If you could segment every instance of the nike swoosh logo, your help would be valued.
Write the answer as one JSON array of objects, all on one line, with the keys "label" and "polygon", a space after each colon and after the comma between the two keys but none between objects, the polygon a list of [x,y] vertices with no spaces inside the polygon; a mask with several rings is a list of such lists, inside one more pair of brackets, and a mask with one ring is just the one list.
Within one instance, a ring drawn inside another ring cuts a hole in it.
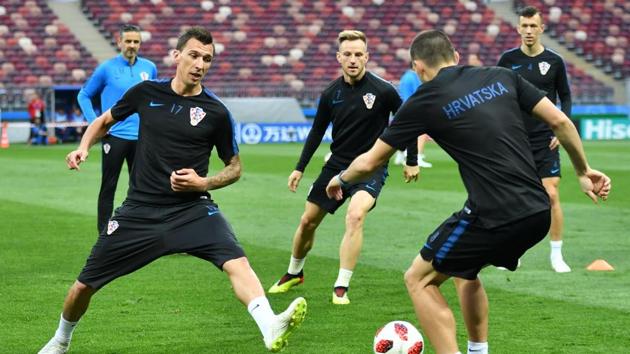
[{"label": "nike swoosh logo", "polygon": [[151,101],[149,105],[151,107],[157,107],[165,105],[162,103],[156,103],[152,101]]},{"label": "nike swoosh logo", "polygon": [[512,70],[516,70],[520,68],[521,67],[523,66],[521,65],[512,65]]},{"label": "nike swoosh logo", "polygon": [[344,100],[333,100],[332,103],[333,105],[337,105],[336,104],[344,102]]},{"label": "nike swoosh logo", "polygon": [[556,174],[555,173],[559,172],[559,169],[554,169],[550,170],[551,175],[552,174]]},{"label": "nike swoosh logo", "polygon": [[211,216],[216,214],[219,213],[219,209],[216,207],[210,206],[206,206],[206,207],[208,210],[208,216]]}]

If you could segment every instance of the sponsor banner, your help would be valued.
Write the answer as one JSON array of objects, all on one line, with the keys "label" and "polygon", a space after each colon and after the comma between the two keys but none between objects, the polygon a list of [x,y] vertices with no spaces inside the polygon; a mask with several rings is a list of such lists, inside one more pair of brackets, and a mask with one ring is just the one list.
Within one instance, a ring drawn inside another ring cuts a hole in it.
[{"label": "sponsor banner", "polygon": [[630,140],[630,119],[618,118],[620,119],[607,119],[600,118],[596,119],[581,119],[580,122],[581,137],[585,140]]},{"label": "sponsor banner", "polygon": [[[304,143],[311,129],[312,124],[308,122],[302,123],[236,123],[236,139],[238,144],[252,144],[275,143]],[[332,142],[332,126],[329,126],[326,131],[322,140],[325,142]]]}]

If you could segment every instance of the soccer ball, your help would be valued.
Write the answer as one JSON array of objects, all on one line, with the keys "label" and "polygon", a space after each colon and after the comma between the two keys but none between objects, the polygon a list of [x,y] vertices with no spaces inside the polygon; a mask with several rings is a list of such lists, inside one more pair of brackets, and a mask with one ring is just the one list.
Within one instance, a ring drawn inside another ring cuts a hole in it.
[{"label": "soccer ball", "polygon": [[416,327],[409,323],[404,321],[393,321],[388,323],[377,331],[374,338],[373,350],[375,354],[383,353],[394,354],[421,354],[424,350],[424,341],[422,336],[416,328]]},{"label": "soccer ball", "polygon": [[332,156],[332,152],[328,152],[324,157],[324,162],[327,162],[330,158]]}]

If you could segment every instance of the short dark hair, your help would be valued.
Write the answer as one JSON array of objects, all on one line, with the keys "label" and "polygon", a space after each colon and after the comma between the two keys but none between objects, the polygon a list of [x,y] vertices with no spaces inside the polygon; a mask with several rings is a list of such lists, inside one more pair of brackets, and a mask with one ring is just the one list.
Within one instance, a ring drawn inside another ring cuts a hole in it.
[{"label": "short dark hair", "polygon": [[136,25],[129,24],[125,24],[121,26],[119,31],[121,39],[123,35],[123,34],[129,32],[136,32],[140,33],[141,31],[140,27]]},{"label": "short dark hair", "polygon": [[527,6],[523,8],[521,8],[518,12],[519,16],[530,18],[536,15],[537,14],[541,17],[541,23],[543,18],[542,14],[536,7],[532,6]]},{"label": "short dark hair", "polygon": [[192,38],[196,39],[205,45],[209,44],[213,44],[213,38],[211,32],[201,27],[192,27],[186,31],[179,37],[177,42],[176,49],[180,51],[184,48],[187,42]]},{"label": "short dark hair", "polygon": [[412,60],[421,60],[430,67],[434,67],[441,63],[453,61],[455,60],[455,50],[450,40],[446,34],[438,30],[426,30],[417,35],[412,42],[410,49],[410,55]]}]

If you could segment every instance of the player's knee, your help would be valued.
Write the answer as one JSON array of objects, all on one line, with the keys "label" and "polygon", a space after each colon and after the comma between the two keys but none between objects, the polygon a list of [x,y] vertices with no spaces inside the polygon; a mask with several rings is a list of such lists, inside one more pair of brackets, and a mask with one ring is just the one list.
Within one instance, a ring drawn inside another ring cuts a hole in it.
[{"label": "player's knee", "polygon": [[308,231],[314,231],[318,226],[318,224],[315,219],[312,218],[305,214],[301,216],[300,222],[300,226],[303,230]]},{"label": "player's knee", "polygon": [[94,294],[97,290],[77,280],[73,285],[70,290],[70,294],[76,296],[85,295],[89,295]]},{"label": "player's knee", "polygon": [[352,210],[348,210],[346,217],[346,224],[348,228],[358,228],[362,226],[365,219],[365,213],[364,213],[360,211]]},{"label": "player's knee", "polygon": [[404,282],[409,292],[410,292],[417,286],[418,282],[418,278],[412,270],[410,267],[404,274]]},{"label": "player's knee", "polygon": [[243,256],[238,258],[231,259],[225,262],[222,266],[222,270],[229,276],[240,274],[246,274],[253,271],[249,262],[247,258]]}]

